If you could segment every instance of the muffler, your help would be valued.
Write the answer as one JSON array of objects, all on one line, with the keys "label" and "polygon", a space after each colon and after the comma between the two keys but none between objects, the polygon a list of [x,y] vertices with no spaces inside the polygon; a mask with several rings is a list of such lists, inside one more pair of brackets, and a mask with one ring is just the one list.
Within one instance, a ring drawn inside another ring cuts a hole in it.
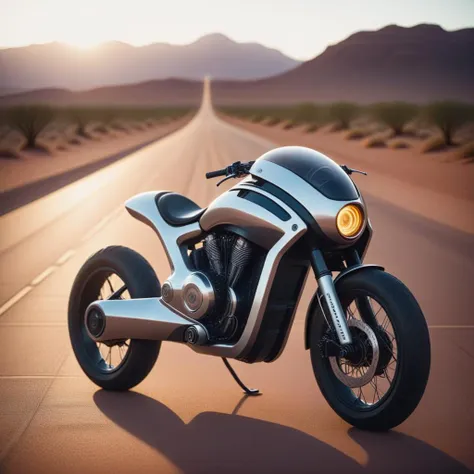
[{"label": "muffler", "polygon": [[208,342],[208,333],[202,324],[176,313],[163,303],[162,298],[143,298],[145,299],[115,300],[99,300],[90,304],[85,313],[85,326],[90,337],[97,342],[103,342],[112,340],[137,339],[183,342],[201,345]]}]

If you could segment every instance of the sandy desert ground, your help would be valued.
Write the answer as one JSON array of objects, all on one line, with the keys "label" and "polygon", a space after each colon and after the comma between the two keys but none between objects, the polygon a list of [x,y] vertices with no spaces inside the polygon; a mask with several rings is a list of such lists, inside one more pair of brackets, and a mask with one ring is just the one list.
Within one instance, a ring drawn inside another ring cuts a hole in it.
[{"label": "sandy desert ground", "polygon": [[114,156],[121,155],[125,156],[142,145],[148,144],[165,136],[182,127],[190,120],[191,115],[177,120],[159,123],[150,128],[136,129],[125,132],[114,131],[105,135],[100,136],[96,134],[95,139],[83,139],[76,137],[78,144],[67,144],[66,149],[55,149],[49,153],[37,150],[22,150],[20,158],[0,159],[0,193],[16,188],[88,165],[106,160],[110,163]]}]

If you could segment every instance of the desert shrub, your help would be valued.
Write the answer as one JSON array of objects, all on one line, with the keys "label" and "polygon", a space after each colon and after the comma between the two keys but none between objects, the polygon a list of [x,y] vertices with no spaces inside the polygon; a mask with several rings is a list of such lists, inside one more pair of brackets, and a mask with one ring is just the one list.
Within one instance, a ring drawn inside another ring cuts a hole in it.
[{"label": "desert shrub", "polygon": [[270,117],[265,123],[265,125],[270,126],[274,126],[280,123],[281,123],[282,119],[279,117]]},{"label": "desert shrub", "polygon": [[264,115],[260,114],[256,114],[251,117],[251,122],[256,123],[260,123],[265,118]]},{"label": "desert shrub", "polygon": [[87,132],[87,128],[88,124],[94,120],[95,108],[87,107],[74,107],[70,108],[66,111],[66,115],[71,122],[76,126],[76,134],[81,137],[86,138],[91,138]]},{"label": "desert shrub", "polygon": [[323,109],[315,104],[311,103],[303,103],[296,106],[291,110],[291,114],[293,119],[296,123],[302,123],[317,124],[321,125],[324,121],[325,115],[324,117]]},{"label": "desert shrub", "polygon": [[470,161],[474,161],[474,141],[466,144],[462,146],[458,152],[458,157],[462,159],[470,159]]},{"label": "desert shrub", "polygon": [[445,139],[441,136],[437,135],[430,138],[423,143],[421,150],[422,153],[436,152],[445,150],[447,147]]},{"label": "desert shrub", "polygon": [[403,134],[404,128],[407,124],[417,116],[418,112],[418,108],[416,105],[404,102],[389,102],[376,104],[371,108],[371,113],[374,118],[385,125],[390,128],[394,136],[398,136]]},{"label": "desert shrub", "polygon": [[375,136],[374,137],[370,137],[365,140],[364,143],[364,147],[369,148],[382,148],[386,147],[386,142],[383,138]]},{"label": "desert shrub", "polygon": [[345,130],[349,128],[350,124],[354,119],[358,117],[361,111],[360,107],[354,103],[344,102],[340,102],[338,103],[334,103],[329,106],[327,111],[328,119],[334,122],[333,130]]},{"label": "desert shrub", "polygon": [[394,149],[405,149],[410,147],[410,145],[406,142],[402,140],[395,140],[390,142],[389,143],[389,148]]},{"label": "desert shrub", "polygon": [[4,140],[5,139],[10,135],[11,131],[12,131],[10,127],[6,125],[1,125],[0,123],[0,141]]},{"label": "desert shrub", "polygon": [[442,102],[437,102],[427,105],[424,111],[424,116],[429,123],[439,128],[442,134],[445,146],[454,146],[453,137],[456,131],[466,124],[474,120],[474,107],[473,105],[450,101],[446,101]]},{"label": "desert shrub", "polygon": [[350,140],[359,140],[363,138],[365,138],[371,134],[368,130],[359,128],[355,128],[348,131],[345,135],[345,139]]},{"label": "desert shrub", "polygon": [[93,129],[94,132],[105,135],[109,133],[109,129],[103,124],[97,124]]},{"label": "desert shrub", "polygon": [[26,140],[25,148],[38,148],[37,140],[38,136],[52,121],[55,115],[54,111],[50,106],[36,105],[28,105],[24,106],[13,106],[5,110],[5,120],[9,127],[18,131],[23,135]]},{"label": "desert shrub", "polygon": [[291,120],[287,122],[286,122],[283,127],[283,130],[290,130],[294,128],[294,127],[298,125],[298,122],[294,121],[295,120]]},{"label": "desert shrub", "polygon": [[13,148],[14,147],[0,145],[0,158],[7,159],[12,159],[19,158],[20,156],[17,150]]},{"label": "desert shrub", "polygon": [[129,131],[122,121],[113,121],[110,125],[110,127],[114,130],[120,131],[123,132],[127,132]]},{"label": "desert shrub", "polygon": [[315,123],[313,123],[306,128],[305,132],[308,133],[313,133],[317,131],[320,127],[320,125]]}]

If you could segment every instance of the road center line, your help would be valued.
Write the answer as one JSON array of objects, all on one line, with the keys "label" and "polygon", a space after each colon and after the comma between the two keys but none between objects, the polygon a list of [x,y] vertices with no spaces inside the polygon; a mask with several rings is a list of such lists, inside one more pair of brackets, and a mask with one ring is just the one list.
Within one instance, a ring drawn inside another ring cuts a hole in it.
[{"label": "road center line", "polygon": [[33,289],[33,286],[29,285],[22,289],[5,303],[0,307],[0,316],[2,315],[25,296]]},{"label": "road center line", "polygon": [[52,265],[44,270],[44,271],[31,281],[31,286],[36,286],[44,280],[58,268],[56,265]]},{"label": "road center line", "polygon": [[71,250],[66,251],[56,262],[57,265],[61,265],[65,263],[67,261],[75,254],[75,250],[69,249]]}]

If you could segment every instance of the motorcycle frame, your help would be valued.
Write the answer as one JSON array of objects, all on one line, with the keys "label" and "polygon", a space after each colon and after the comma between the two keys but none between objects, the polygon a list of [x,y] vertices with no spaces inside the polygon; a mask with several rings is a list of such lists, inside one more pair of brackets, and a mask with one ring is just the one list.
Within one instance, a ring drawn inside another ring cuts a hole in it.
[{"label": "motorcycle frame", "polygon": [[[105,330],[97,337],[88,335],[98,342],[114,339],[154,339],[186,343],[185,331],[192,326],[198,338],[189,345],[196,352],[226,358],[242,359],[253,347],[262,323],[278,265],[283,257],[308,231],[308,225],[293,208],[276,196],[244,180],[214,200],[198,222],[178,227],[171,226],[163,218],[158,209],[157,200],[169,191],[146,192],[133,197],[126,202],[125,207],[131,215],[152,228],[160,238],[172,272],[166,283],[172,291],[172,297],[165,301],[163,297],[142,299],[95,301],[86,310],[85,319],[92,310],[102,312],[106,320]],[[188,249],[218,227],[227,225],[237,229],[251,240],[257,238],[252,232],[266,236],[265,243],[268,249],[245,327],[239,339],[234,343],[206,344],[209,338],[205,326],[187,312],[182,303],[182,289],[189,275],[196,272],[190,261]],[[314,248],[308,259],[314,271],[318,283],[319,291],[323,294],[330,309],[330,318],[336,330],[341,344],[351,344],[351,338],[337,294],[331,272],[327,266],[320,248]],[[269,199],[290,216],[288,220],[283,220],[273,213],[259,205],[239,197],[239,191],[250,191]],[[323,214],[320,205],[326,203],[316,203],[318,223],[323,226],[330,221],[330,216],[346,203],[335,201],[331,210]],[[282,343],[274,360],[282,353],[287,341],[304,284],[302,284]],[[298,183],[296,199],[303,202],[309,198],[307,190]],[[273,175],[273,181],[280,179],[276,164],[264,163]],[[317,193],[312,190],[312,200],[318,199]],[[255,174],[262,171],[260,165]],[[355,202],[363,203],[362,198]]]}]

